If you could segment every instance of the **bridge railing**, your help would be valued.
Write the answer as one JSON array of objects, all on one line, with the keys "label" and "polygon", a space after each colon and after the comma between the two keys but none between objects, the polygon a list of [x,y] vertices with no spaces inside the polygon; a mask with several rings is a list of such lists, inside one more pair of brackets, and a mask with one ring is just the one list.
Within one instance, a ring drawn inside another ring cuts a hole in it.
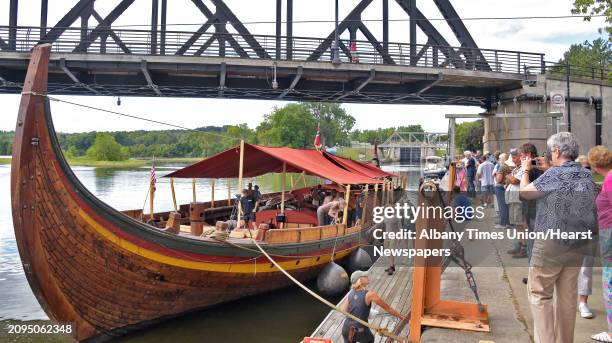
[{"label": "bridge railing", "polygon": [[568,75],[572,78],[577,78],[608,81],[607,82],[612,84],[612,69],[597,66],[579,65],[567,64],[560,62],[545,61],[541,68],[533,68],[525,67],[525,75],[534,74],[540,74],[542,73],[550,75],[556,75],[566,77]]},{"label": "bridge railing", "polygon": [[[0,26],[0,51],[28,51],[39,42],[47,42],[53,44],[53,51],[65,53],[87,53],[204,56],[271,59],[305,61],[331,61],[330,47],[334,44],[332,39],[305,37],[280,37],[280,43],[274,35],[249,35],[176,31],[154,32],[147,30],[121,29],[104,30],[97,29],[65,28],[59,36],[51,41],[40,40],[42,28],[21,26],[17,27]],[[435,68],[449,68],[521,74],[535,70],[545,72],[544,54],[506,50],[478,49],[459,47],[439,46],[427,44],[391,43],[384,44],[377,41],[356,41],[340,40],[340,60],[345,63],[400,65]]]}]

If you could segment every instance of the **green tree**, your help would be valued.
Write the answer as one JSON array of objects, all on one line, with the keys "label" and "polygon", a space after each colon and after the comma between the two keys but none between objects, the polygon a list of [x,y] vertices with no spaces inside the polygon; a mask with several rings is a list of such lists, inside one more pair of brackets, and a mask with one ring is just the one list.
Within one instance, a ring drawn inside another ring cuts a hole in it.
[{"label": "green tree", "polygon": [[89,158],[100,161],[120,161],[128,159],[129,156],[128,149],[120,145],[110,133],[101,132],[96,134],[95,140],[92,146],[88,149],[86,154]]},{"label": "green tree", "polygon": [[559,63],[580,66],[586,66],[607,69],[612,63],[612,43],[609,41],[601,38],[597,38],[593,42],[585,41],[580,44],[572,44],[567,52],[565,52],[563,58],[559,60]]},{"label": "green tree", "polygon": [[483,146],[484,127],[484,123],[482,119],[471,122],[464,122],[456,125],[455,136],[455,144],[456,148],[460,151],[469,150],[471,151],[482,150]]},{"label": "green tree", "polygon": [[356,121],[355,118],[348,114],[338,103],[307,102],[307,103],[298,104],[313,117],[316,122],[320,124],[322,144],[329,146],[342,145],[349,145],[349,134]]},{"label": "green tree", "polygon": [[600,15],[604,15],[606,19],[607,26],[604,28],[612,38],[612,0],[574,0],[572,12],[573,14],[577,14],[586,15],[584,19],[586,21],[591,21],[592,16]]},{"label": "green tree", "polygon": [[257,128],[257,138],[259,142],[265,145],[280,146],[287,146],[295,148],[307,148],[312,147],[316,131],[316,122],[314,118],[308,110],[303,104],[289,104],[281,108],[275,108],[271,113],[266,115],[263,122]]}]

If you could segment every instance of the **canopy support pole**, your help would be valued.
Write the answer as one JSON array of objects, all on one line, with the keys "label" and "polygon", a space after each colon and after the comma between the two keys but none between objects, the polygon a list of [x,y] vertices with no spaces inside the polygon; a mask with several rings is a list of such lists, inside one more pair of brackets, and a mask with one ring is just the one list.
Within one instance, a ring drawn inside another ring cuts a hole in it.
[{"label": "canopy support pole", "polygon": [[227,206],[231,206],[231,178],[228,178],[227,181],[227,185],[228,189],[227,194],[228,194],[227,199]]},{"label": "canopy support pole", "polygon": [[[285,214],[284,213],[285,203],[285,198],[286,170],[286,162],[283,162],[283,167],[281,185],[281,213]],[[284,222],[280,224],[280,229],[284,228]]]},{"label": "canopy support pole", "polygon": [[384,182],[381,184],[381,204],[383,207],[386,203],[387,198],[386,197],[386,181],[382,181]]},{"label": "canopy support pole", "polygon": [[[244,156],[244,140],[240,140],[240,153],[239,166],[238,187],[239,191],[242,195],[243,183],[243,178]],[[238,207],[238,218],[237,222],[240,223],[240,221],[243,216],[241,202],[239,202]],[[245,222],[244,224],[248,229],[248,223]]]},{"label": "canopy support pole", "polygon": [[364,193],[361,211],[361,226],[364,227],[365,225],[365,217],[367,205],[368,195],[369,186],[367,183],[365,187]]},{"label": "canopy support pole", "polygon": [[195,178],[192,178],[192,202],[196,203],[196,182]]},{"label": "canopy support pole", "polygon": [[345,194],[345,202],[343,210],[343,217],[342,222],[345,226],[347,225],[348,213],[348,208],[350,196],[350,184],[347,184]]},{"label": "canopy support pole", "polygon": [[373,205],[374,207],[378,206],[378,184],[377,182],[374,186],[374,200]]},{"label": "canopy support pole", "polygon": [[295,186],[294,180],[293,178],[293,174],[290,174],[290,181],[291,189],[293,190]]},{"label": "canopy support pole", "polygon": [[176,198],[174,184],[174,178],[170,178],[170,184],[172,196],[174,211],[177,212],[178,210]]},{"label": "canopy support pole", "polygon": [[211,184],[211,208],[214,208],[215,206],[215,180],[213,177]]},{"label": "canopy support pole", "polygon": [[152,180],[150,182],[150,192],[149,190],[150,196],[150,206],[149,210],[150,214],[150,221],[154,221],[154,202],[155,190],[155,186]]}]

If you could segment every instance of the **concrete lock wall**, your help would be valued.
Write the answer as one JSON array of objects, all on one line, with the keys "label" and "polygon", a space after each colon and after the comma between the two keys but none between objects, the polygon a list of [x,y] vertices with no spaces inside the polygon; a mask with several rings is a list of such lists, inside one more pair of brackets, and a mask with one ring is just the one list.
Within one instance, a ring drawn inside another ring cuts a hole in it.
[{"label": "concrete lock wall", "polygon": [[[493,152],[498,150],[507,152],[511,148],[518,147],[521,143],[530,142],[536,145],[539,153],[544,152],[546,139],[554,133],[553,120],[549,117],[544,117],[545,113],[553,111],[550,101],[507,101],[500,104],[494,113],[543,113],[543,118],[484,118],[485,134],[483,138],[484,149]],[[573,80],[570,84],[570,97],[586,97],[593,96],[602,98],[602,144],[612,147],[612,87],[604,85],[600,81],[592,80]],[[596,143],[595,106],[582,102],[571,102],[571,130],[578,138],[581,148],[581,154],[586,154]],[[545,76],[539,76],[535,87],[526,86],[521,89],[498,94],[500,99],[511,99],[522,94],[550,95],[551,91],[561,91],[566,94],[566,82],[563,77]],[[567,108],[559,124],[560,131],[567,131]]]}]

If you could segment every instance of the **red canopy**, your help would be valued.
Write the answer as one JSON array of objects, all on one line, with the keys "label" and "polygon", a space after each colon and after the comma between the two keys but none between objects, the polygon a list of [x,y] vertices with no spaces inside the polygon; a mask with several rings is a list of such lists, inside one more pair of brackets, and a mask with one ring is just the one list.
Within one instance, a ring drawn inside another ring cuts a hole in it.
[{"label": "red canopy", "polygon": [[358,173],[367,177],[374,178],[393,177],[397,175],[388,173],[377,167],[372,165],[366,165],[348,158],[340,157],[332,154],[328,152],[324,152],[325,156],[332,160],[345,169],[353,172]]},{"label": "red canopy", "polygon": [[[324,178],[340,184],[365,184],[378,183],[381,182],[363,174],[347,170],[338,166],[324,156],[318,150],[296,149],[284,147],[266,147],[245,143],[243,177],[254,177],[270,173],[280,173],[283,169],[283,163],[286,163],[286,171],[298,173],[302,172]],[[237,178],[239,173],[239,167],[240,147],[234,147],[189,166],[169,174],[164,177],[187,178]]]}]

